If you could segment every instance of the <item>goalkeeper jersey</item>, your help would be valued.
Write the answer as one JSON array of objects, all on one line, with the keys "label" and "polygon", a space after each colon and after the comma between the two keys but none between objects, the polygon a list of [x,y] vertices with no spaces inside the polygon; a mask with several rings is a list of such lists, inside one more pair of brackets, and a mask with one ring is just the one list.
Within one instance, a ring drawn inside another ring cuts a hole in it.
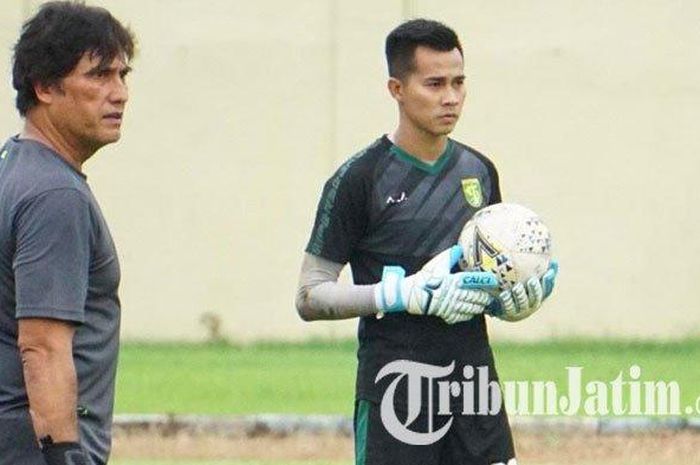
[{"label": "goalkeeper jersey", "polygon": [[[311,236],[306,249],[308,253],[342,264],[350,263],[354,284],[371,284],[380,282],[384,265],[397,265],[403,267],[408,275],[415,273],[433,256],[455,244],[464,225],[479,208],[501,201],[497,171],[491,161],[474,149],[449,139],[444,153],[431,165],[407,153],[383,136],[344,163],[326,183],[319,203]],[[387,315],[379,320],[375,316],[360,318],[358,330],[359,346],[356,394],[358,398],[379,401],[385,386],[375,383],[376,374],[387,363],[401,359],[444,366],[454,361],[458,368],[466,364],[492,366],[493,362],[483,315],[451,326],[434,316],[417,316],[401,313]]]}]

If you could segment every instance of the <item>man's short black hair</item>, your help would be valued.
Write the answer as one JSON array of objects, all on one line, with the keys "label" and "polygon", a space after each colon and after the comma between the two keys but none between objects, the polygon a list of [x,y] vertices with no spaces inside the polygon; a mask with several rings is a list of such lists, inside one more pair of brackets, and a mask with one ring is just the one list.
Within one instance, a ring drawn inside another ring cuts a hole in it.
[{"label": "man's short black hair", "polygon": [[414,55],[417,47],[422,46],[438,51],[450,51],[457,48],[463,56],[462,46],[456,33],[452,29],[440,22],[426,19],[415,19],[403,23],[391,31],[386,40],[385,50],[390,77],[401,79],[414,70]]},{"label": "man's short black hair", "polygon": [[129,60],[134,57],[135,41],[133,34],[117,20],[104,8],[88,6],[81,2],[69,1],[52,1],[42,5],[36,15],[23,24],[21,35],[14,49],[13,72],[13,87],[17,90],[16,107],[23,117],[38,101],[34,89],[34,84],[55,85],[72,71],[85,53],[89,53],[101,59],[101,64],[106,65],[122,54]]}]

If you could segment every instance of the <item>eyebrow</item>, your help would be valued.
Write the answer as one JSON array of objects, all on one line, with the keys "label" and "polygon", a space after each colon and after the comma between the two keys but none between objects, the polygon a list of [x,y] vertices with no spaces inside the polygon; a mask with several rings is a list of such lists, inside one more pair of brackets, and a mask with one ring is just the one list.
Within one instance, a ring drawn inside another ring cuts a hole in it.
[{"label": "eyebrow", "polygon": [[[118,68],[110,65],[106,66],[99,64],[86,72],[87,75],[94,75],[99,73],[103,71],[109,71],[116,70]],[[119,70],[119,74],[124,75],[129,73],[134,69],[130,66],[127,65]]]},{"label": "eyebrow", "polygon": [[443,81],[457,79],[466,79],[466,77],[463,73],[459,75],[451,77],[445,76],[429,76],[424,79],[426,81]]}]

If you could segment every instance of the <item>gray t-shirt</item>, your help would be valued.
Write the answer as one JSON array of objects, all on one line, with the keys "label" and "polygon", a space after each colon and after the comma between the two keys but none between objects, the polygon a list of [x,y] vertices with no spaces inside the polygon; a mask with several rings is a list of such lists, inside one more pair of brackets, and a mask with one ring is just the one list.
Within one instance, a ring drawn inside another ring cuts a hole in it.
[{"label": "gray t-shirt", "polygon": [[68,321],[77,325],[72,348],[78,383],[78,411],[81,442],[95,465],[105,463],[109,455],[120,316],[120,306],[117,293],[120,276],[117,254],[108,228],[84,175],[75,170],[55,152],[39,142],[13,137],[0,149],[0,464],[43,464],[29,418],[27,398],[17,341],[18,319],[37,317]]}]

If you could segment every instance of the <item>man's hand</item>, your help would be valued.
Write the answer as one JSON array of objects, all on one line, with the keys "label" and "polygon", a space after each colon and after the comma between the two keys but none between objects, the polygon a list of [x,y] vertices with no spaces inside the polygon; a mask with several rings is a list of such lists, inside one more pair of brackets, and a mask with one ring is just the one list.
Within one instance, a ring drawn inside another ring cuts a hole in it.
[{"label": "man's hand", "polygon": [[558,261],[552,260],[546,273],[539,279],[534,277],[528,280],[525,285],[518,283],[510,290],[501,292],[498,298],[493,300],[487,307],[487,313],[493,316],[506,321],[514,322],[522,320],[528,317],[537,311],[541,306],[544,300],[552,293],[558,272]]},{"label": "man's hand", "polygon": [[492,273],[476,272],[460,272],[452,274],[451,269],[457,264],[463,253],[461,246],[455,245],[434,257],[416,274],[406,277],[404,268],[396,266],[388,266],[384,268],[382,281],[375,286],[375,303],[382,313],[406,312],[416,315],[432,315],[440,317],[449,324],[466,321],[483,312],[485,308],[493,299],[484,289],[497,286],[496,278]]}]

